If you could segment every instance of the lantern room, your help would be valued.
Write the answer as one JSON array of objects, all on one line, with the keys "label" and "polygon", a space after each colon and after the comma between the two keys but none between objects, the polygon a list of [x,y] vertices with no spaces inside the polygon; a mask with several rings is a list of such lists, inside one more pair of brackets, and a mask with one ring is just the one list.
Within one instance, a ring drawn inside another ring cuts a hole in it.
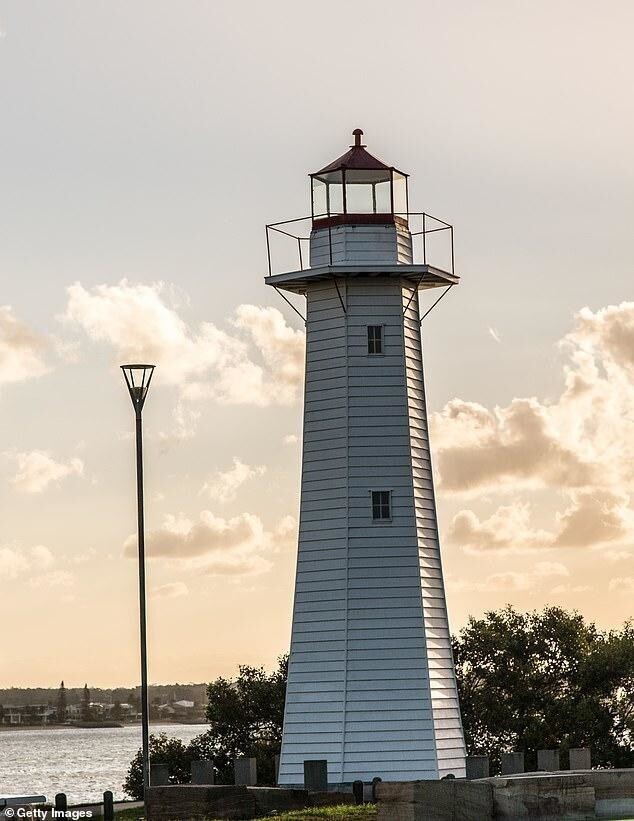
[{"label": "lantern room", "polygon": [[353,131],[354,143],[346,153],[317,172],[310,175],[311,180],[312,220],[315,229],[343,225],[369,225],[400,224],[406,226],[409,207],[408,194],[408,175],[386,164],[369,153],[362,141],[363,131],[357,128]]}]

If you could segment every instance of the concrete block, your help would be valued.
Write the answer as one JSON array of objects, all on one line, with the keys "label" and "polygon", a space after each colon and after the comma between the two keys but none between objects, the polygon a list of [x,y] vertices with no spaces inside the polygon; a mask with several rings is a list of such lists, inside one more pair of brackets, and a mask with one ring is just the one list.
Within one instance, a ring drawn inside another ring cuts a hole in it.
[{"label": "concrete block", "polygon": [[191,761],[191,785],[213,785],[215,782],[215,775],[212,761],[207,760]]},{"label": "concrete block", "polygon": [[571,748],[569,751],[569,770],[590,770],[592,766],[591,763],[591,752],[589,748]]},{"label": "concrete block", "polygon": [[212,786],[172,785],[163,787],[149,787],[146,802],[146,817],[148,821],[201,821],[208,818],[235,819],[253,818],[257,813],[255,799],[244,786]]},{"label": "concrete block", "polygon": [[634,797],[627,799],[601,799],[596,801],[595,806],[595,814],[596,818],[612,819],[625,819],[634,818]]},{"label": "concrete block", "polygon": [[509,753],[502,753],[501,758],[501,775],[510,775],[524,772],[525,766],[523,752],[511,752]]},{"label": "concrete block", "polygon": [[541,778],[538,784],[539,798],[539,810],[542,816],[549,813],[555,817],[586,818],[594,818],[595,796],[594,789],[583,776],[569,775],[561,775],[553,777]]},{"label": "concrete block", "polygon": [[150,764],[150,786],[165,786],[169,785],[169,769],[167,764],[160,764]]},{"label": "concrete block", "polygon": [[327,760],[304,760],[304,785],[305,789],[313,791],[326,791],[328,788],[328,775]]},{"label": "concrete block", "polygon": [[377,785],[378,811],[378,821],[488,821],[493,818],[493,788],[490,782],[476,783],[454,779],[437,781],[433,780],[414,782],[383,782]]},{"label": "concrete block", "polygon": [[307,790],[267,787],[249,787],[247,792],[255,798],[256,810],[258,815],[268,816],[274,813],[285,812],[304,809],[309,806],[309,798]]},{"label": "concrete block", "polygon": [[236,786],[255,786],[257,783],[257,766],[256,759],[252,757],[246,757],[242,758],[238,758],[234,760],[234,782]]},{"label": "concrete block", "polygon": [[551,772],[556,772],[560,770],[559,751],[558,749],[552,749],[550,750],[538,750],[537,755],[538,764],[536,768],[540,771]]},{"label": "concrete block", "polygon": [[[634,800],[634,767],[614,770],[594,770],[588,773],[584,774],[586,778],[594,787],[597,800]],[[634,818],[634,811],[631,816]]]},{"label": "concrete block", "polygon": [[566,774],[557,776],[545,775],[528,776],[513,778],[496,778],[493,785],[494,793],[494,808],[496,821],[517,821],[517,819],[548,818],[561,818],[590,819],[594,817],[594,788],[580,775]]},{"label": "concrete block", "polygon": [[466,776],[467,780],[480,779],[489,777],[489,758],[485,754],[480,756],[466,756]]}]

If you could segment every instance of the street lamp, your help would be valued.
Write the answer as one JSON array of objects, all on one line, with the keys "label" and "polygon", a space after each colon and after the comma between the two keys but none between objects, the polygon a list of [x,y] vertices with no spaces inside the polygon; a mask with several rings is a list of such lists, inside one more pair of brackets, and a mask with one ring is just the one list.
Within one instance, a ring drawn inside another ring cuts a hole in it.
[{"label": "street lamp", "polygon": [[150,783],[149,760],[149,722],[148,699],[146,621],[145,560],[143,478],[142,441],[142,411],[147,395],[155,366],[144,364],[121,365],[135,412],[136,426],[136,453],[138,544],[139,579],[141,669],[142,750],[143,780],[144,799]]}]

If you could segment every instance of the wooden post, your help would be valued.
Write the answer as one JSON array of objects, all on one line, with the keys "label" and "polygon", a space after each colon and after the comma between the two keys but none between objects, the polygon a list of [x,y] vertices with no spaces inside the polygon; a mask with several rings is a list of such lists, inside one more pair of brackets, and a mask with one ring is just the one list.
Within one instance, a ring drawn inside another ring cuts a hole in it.
[{"label": "wooden post", "polygon": [[103,805],[104,809],[103,816],[103,821],[114,821],[114,806],[113,793],[110,791],[105,791],[103,794]]}]

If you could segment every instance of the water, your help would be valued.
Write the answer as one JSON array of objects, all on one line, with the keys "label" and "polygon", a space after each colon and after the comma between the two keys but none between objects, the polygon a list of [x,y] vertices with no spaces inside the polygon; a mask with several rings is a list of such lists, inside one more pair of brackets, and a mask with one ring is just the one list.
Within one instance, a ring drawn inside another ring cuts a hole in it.
[{"label": "water", "polygon": [[[0,730],[0,794],[41,794],[51,801],[57,792],[66,792],[69,803],[101,801],[104,790],[112,790],[116,800],[126,799],[122,787],[130,762],[141,745],[141,725],[128,725],[120,728],[99,728],[89,729],[71,728],[8,730]],[[187,742],[207,729],[205,725],[152,724],[150,728],[151,735],[163,732]]]}]

